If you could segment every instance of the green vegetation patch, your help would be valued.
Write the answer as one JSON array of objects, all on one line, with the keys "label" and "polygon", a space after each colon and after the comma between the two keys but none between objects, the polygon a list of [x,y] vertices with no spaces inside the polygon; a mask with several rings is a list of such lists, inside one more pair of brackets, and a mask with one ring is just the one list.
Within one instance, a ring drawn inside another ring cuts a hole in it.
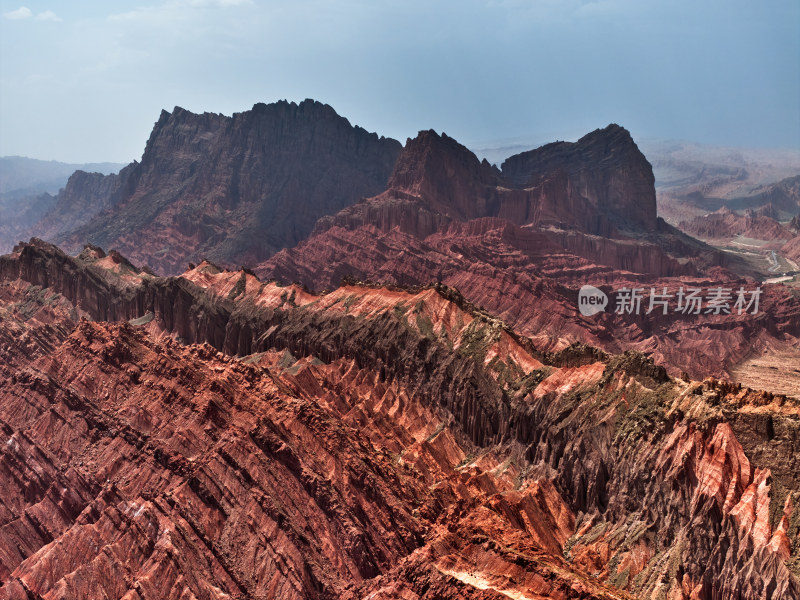
[{"label": "green vegetation patch", "polygon": [[426,337],[430,339],[436,339],[433,328],[433,322],[428,316],[421,313],[416,313],[416,323],[417,327],[422,334]]},{"label": "green vegetation patch", "polygon": [[[637,386],[631,386],[616,392],[612,395],[612,399],[617,401],[617,413],[615,425],[615,436],[614,443],[619,444],[625,442],[636,443],[645,436],[662,431],[666,422],[666,411],[672,400],[669,384],[665,384],[654,390],[643,390]],[[625,410],[625,406],[621,399],[623,392],[630,409]]]},{"label": "green vegetation patch", "polygon": [[461,338],[461,343],[458,349],[459,354],[473,358],[482,364],[485,360],[488,349],[491,345],[499,340],[502,332],[500,328],[493,327],[488,323],[481,319],[474,319],[466,328],[463,332]]},{"label": "green vegetation patch", "polygon": [[487,366],[489,370],[497,373],[497,380],[505,389],[516,391],[520,389],[525,379],[525,374],[522,369],[513,359],[509,358],[505,361],[496,355]]},{"label": "green vegetation patch", "polygon": [[348,296],[343,300],[343,305],[345,308],[345,312],[348,313],[350,308],[355,302],[358,298],[357,294],[352,294]]}]

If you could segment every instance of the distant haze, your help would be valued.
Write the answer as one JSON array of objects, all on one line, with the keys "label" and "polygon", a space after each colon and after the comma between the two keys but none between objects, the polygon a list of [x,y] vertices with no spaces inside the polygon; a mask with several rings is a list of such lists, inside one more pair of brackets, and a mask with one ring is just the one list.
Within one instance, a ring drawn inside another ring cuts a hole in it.
[{"label": "distant haze", "polygon": [[44,161],[15,156],[0,157],[0,196],[11,193],[17,196],[34,195],[42,192],[55,193],[65,185],[70,175],[77,170],[107,174],[117,172],[125,165],[110,163],[69,164],[53,161]]},{"label": "distant haze", "polygon": [[313,98],[329,104],[355,124],[402,141],[422,129],[435,128],[474,148],[486,147],[493,140],[540,140],[571,139],[615,121],[629,129],[635,137],[683,139],[722,146],[800,148],[800,1],[704,0],[601,0],[375,1],[125,0],[119,2],[0,0],[0,155],[19,155],[77,163],[102,161],[125,162],[140,158],[147,138],[162,108],[231,113],[250,109],[254,103]]}]

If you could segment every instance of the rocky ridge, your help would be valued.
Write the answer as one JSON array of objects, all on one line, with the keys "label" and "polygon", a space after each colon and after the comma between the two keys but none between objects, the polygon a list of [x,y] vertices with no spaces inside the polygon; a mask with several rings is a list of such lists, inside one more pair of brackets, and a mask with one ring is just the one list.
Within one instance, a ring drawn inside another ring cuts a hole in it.
[{"label": "rocky ridge", "polygon": [[762,213],[758,214],[754,211],[748,211],[743,215],[738,214],[725,207],[713,213],[687,221],[681,222],[678,228],[689,234],[702,239],[721,239],[742,236],[755,239],[784,243],[794,236],[788,228],[783,226],[774,218]]},{"label": "rocky ridge", "polygon": [[[0,394],[0,458],[4,512],[0,529],[0,597],[70,598],[92,589],[125,598],[200,597],[374,598],[631,597],[722,598],[797,597],[800,592],[793,570],[798,549],[797,402],[710,379],[702,382],[677,380],[638,353],[611,355],[581,344],[548,353],[451,289],[440,285],[411,289],[349,284],[322,296],[202,263],[179,278],[155,278],[118,256],[90,247],[77,259],[38,241],[0,259],[0,292],[4,310]],[[45,327],[50,344],[36,342]]]},{"label": "rocky ridge", "polygon": [[[345,276],[372,281],[404,285],[438,282],[459,289],[469,300],[497,315],[545,349],[556,350],[575,342],[591,343],[612,352],[634,349],[647,353],[677,376],[684,371],[695,377],[730,375],[730,370],[751,354],[781,348],[797,353],[797,333],[800,329],[800,300],[793,291],[781,286],[764,285],[759,315],[715,314],[686,315],[670,311],[667,315],[647,314],[650,288],[660,293],[665,289],[674,296],[680,288],[695,287],[706,290],[717,287],[754,289],[762,284],[718,271],[710,276],[654,277],[640,274],[650,268],[669,270],[669,264],[656,254],[641,254],[642,246],[637,242],[613,243],[604,238],[562,233],[565,243],[579,245],[585,255],[595,255],[595,260],[583,258],[564,250],[535,230],[492,218],[452,224],[444,232],[421,239],[396,229],[386,232],[371,226],[352,230],[336,226],[288,251],[282,251],[255,271],[263,278],[298,282],[316,290],[336,288]],[[599,287],[611,296],[615,290],[639,288],[646,297],[638,314],[617,314],[613,307],[595,317],[583,317],[577,312],[578,289],[587,282]],[[622,263],[617,269],[602,265],[604,255]],[[796,395],[797,380],[782,391]]]},{"label": "rocky ridge", "polygon": [[730,259],[679,232],[656,217],[652,170],[626,130],[615,124],[598,130],[574,143],[556,143],[509,158],[501,172],[445,134],[422,130],[416,138],[408,140],[396,163],[385,192],[349,207],[337,214],[321,218],[309,240],[335,226],[351,230],[372,225],[385,232],[395,228],[421,239],[445,231],[450,224],[488,218],[502,219],[514,225],[536,229],[555,246],[585,258],[597,257],[594,239],[602,239],[607,251],[600,254],[608,267],[626,268],[624,255],[630,251],[631,240],[641,245],[639,252],[643,265],[651,275],[695,274],[698,266],[721,264]]}]

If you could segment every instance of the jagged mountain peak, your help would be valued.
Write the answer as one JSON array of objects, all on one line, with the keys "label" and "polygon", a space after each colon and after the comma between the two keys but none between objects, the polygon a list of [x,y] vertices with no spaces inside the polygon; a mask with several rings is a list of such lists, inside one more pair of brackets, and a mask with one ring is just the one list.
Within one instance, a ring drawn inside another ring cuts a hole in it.
[{"label": "jagged mountain peak", "polygon": [[388,183],[389,188],[394,188],[418,194],[447,194],[446,187],[456,185],[495,185],[499,183],[499,171],[487,163],[483,164],[474,153],[444,132],[440,135],[434,129],[420,131],[414,139],[409,138],[398,159]]},{"label": "jagged mountain peak", "polygon": [[141,162],[129,165],[119,175],[93,182],[83,177],[72,182],[56,202],[59,213],[86,215],[85,211],[71,211],[71,207],[85,204],[84,198],[92,199],[92,212],[80,222],[69,221],[67,227],[51,226],[46,233],[72,251],[76,251],[86,242],[122,250],[140,264],[147,264],[164,273],[178,273],[186,263],[207,256],[225,265],[252,264],[303,239],[321,216],[334,213],[360,199],[382,192],[402,147],[401,143],[354,126],[327,104],[308,99],[298,104],[284,100],[270,104],[256,103],[253,109],[228,116],[209,112],[198,114],[177,106],[171,112],[162,110],[148,140]]}]

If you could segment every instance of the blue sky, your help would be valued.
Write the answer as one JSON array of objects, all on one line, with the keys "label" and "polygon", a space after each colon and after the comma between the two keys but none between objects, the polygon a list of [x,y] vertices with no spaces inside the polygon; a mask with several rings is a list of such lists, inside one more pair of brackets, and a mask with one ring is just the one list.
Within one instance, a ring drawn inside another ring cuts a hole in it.
[{"label": "blue sky", "polygon": [[421,129],[435,128],[475,148],[494,141],[572,139],[614,121],[630,129],[636,138],[673,138],[725,146],[800,148],[800,2],[796,0],[620,0],[364,1],[146,0],[135,2],[0,0],[0,155],[15,154],[73,162],[96,161],[126,162],[140,158],[148,135],[162,108],[231,113],[249,109],[255,102],[312,98],[326,102],[357,125],[404,141]]}]

